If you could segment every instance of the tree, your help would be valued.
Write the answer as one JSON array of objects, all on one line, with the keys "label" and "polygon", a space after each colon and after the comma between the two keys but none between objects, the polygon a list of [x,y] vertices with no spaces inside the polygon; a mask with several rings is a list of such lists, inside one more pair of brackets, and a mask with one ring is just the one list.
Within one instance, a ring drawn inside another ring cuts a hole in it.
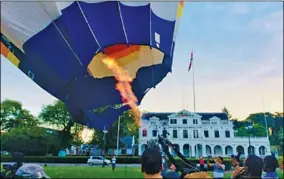
[{"label": "tree", "polygon": [[279,145],[279,149],[277,150],[281,151],[279,152],[283,154],[284,148],[284,138],[283,134],[284,136],[283,128],[284,127],[282,127],[279,132],[278,136],[280,141]]},{"label": "tree", "polygon": [[252,133],[253,131],[253,136],[261,137],[265,137],[266,135],[266,130],[264,126],[260,124],[254,124],[253,126],[253,130]]},{"label": "tree", "polygon": [[242,128],[238,128],[237,131],[236,136],[245,137],[249,135],[248,130],[244,127],[240,127]]},{"label": "tree", "polygon": [[83,132],[84,126],[81,124],[75,123],[71,129],[71,134],[73,139],[71,143],[74,145],[78,146],[79,145],[83,143],[83,141],[81,136],[82,130]]},{"label": "tree", "polygon": [[230,120],[232,117],[232,116],[226,107],[223,107],[222,112],[226,114]]},{"label": "tree", "polygon": [[45,123],[52,125],[54,125],[63,131],[70,131],[72,126],[73,126],[74,122],[73,122],[66,106],[64,103],[58,100],[53,104],[49,105],[48,105],[44,107],[39,115],[39,119]]},{"label": "tree", "polygon": [[[252,130],[252,134],[251,134],[252,136],[261,137],[265,137],[266,135],[266,131],[264,126],[259,124],[254,124]],[[247,127],[241,127],[237,129],[237,131],[236,135],[239,136],[245,137],[249,135],[248,129],[245,128]]]},{"label": "tree", "polygon": [[[123,113],[120,118],[120,129],[119,134],[120,132],[120,137],[127,136],[135,136],[135,140],[137,141],[138,137],[138,130],[139,126],[136,124],[134,116],[131,111],[127,111]],[[106,138],[106,150],[110,148],[116,148],[117,146],[117,134],[118,124],[118,120],[116,120],[113,124],[108,130],[108,132]],[[94,136],[92,141],[90,142],[93,144],[103,147],[103,132],[98,130],[94,130]],[[119,140],[119,146],[122,147],[123,145]]]},{"label": "tree", "polygon": [[[268,129],[270,129],[271,133],[269,133],[269,137],[272,145],[276,145],[279,149],[279,145],[281,141],[278,135],[283,125],[283,113],[275,112],[277,113],[273,114],[268,112],[264,113],[258,113],[250,114],[247,118],[247,120],[255,124],[259,124],[265,127],[265,119],[266,117],[267,125]],[[263,130],[266,131],[266,129]],[[265,117],[264,115],[265,113]]]},{"label": "tree", "polygon": [[226,114],[228,116],[229,120],[231,120],[232,121],[234,126],[233,129],[235,130],[241,127],[244,127],[243,123],[236,118],[235,118],[230,114],[229,110],[225,107],[223,107],[222,112]]},{"label": "tree", "polygon": [[22,152],[26,155],[45,155],[47,147],[49,148],[49,153],[52,153],[56,155],[60,147],[59,142],[58,144],[57,136],[52,134],[48,133],[46,129],[44,128],[39,127],[35,126],[22,126],[15,128],[1,135],[1,148],[10,152]]},{"label": "tree", "polygon": [[72,140],[71,129],[74,124],[70,115],[67,108],[64,103],[58,100],[54,104],[48,105],[44,107],[39,115],[39,119],[43,122],[50,125],[54,125],[60,129],[59,135],[61,142],[61,146],[64,148],[69,146],[72,142]]},{"label": "tree", "polygon": [[14,128],[24,125],[30,126],[34,126],[38,124],[38,122],[34,116],[27,110],[23,108],[21,103],[17,101],[11,100],[3,100],[5,101],[1,102],[1,130],[6,130],[8,131]]}]

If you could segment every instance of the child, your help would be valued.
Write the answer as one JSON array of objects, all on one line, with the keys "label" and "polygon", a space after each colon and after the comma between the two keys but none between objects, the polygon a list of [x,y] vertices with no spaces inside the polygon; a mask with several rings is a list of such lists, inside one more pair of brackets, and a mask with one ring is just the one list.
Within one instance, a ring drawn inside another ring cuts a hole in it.
[{"label": "child", "polygon": [[117,157],[113,156],[111,161],[112,163],[112,170],[114,171],[116,163],[116,158]]}]

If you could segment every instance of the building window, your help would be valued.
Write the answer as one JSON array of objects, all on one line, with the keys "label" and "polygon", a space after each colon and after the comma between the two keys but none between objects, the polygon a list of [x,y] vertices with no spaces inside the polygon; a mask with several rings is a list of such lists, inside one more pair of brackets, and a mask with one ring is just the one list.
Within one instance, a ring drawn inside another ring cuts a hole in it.
[{"label": "building window", "polygon": [[209,133],[208,130],[205,130],[204,133],[204,137],[207,138],[209,137]]},{"label": "building window", "polygon": [[177,130],[173,130],[173,138],[177,138]]},{"label": "building window", "polygon": [[152,132],[152,136],[155,137],[157,136],[157,130],[153,130]]},{"label": "building window", "polygon": [[166,138],[167,136],[167,131],[164,127],[163,133],[163,137]]},{"label": "building window", "polygon": [[219,131],[215,131],[215,138],[219,138],[220,136],[219,135]]},{"label": "building window", "polygon": [[197,119],[193,119],[193,124],[198,124],[198,120]]},{"label": "building window", "polygon": [[145,129],[143,129],[142,133],[143,137],[147,137],[147,130]]},{"label": "building window", "polygon": [[225,131],[225,134],[226,138],[230,138],[230,131]]},{"label": "building window", "polygon": [[183,121],[183,124],[187,124],[187,119],[183,119],[182,123]]},{"label": "building window", "polygon": [[188,130],[183,130],[183,138],[188,138]]},{"label": "building window", "polygon": [[194,138],[198,138],[198,130],[193,130],[193,134]]},{"label": "building window", "polygon": [[177,124],[177,120],[175,119],[171,119],[170,122],[172,124]]}]

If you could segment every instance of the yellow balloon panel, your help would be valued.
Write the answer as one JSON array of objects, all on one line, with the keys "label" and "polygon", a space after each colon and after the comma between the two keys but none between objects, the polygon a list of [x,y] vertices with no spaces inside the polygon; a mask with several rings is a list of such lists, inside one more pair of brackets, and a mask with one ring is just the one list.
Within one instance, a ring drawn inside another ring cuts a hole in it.
[{"label": "yellow balloon panel", "polygon": [[[118,65],[124,69],[128,70],[129,75],[132,80],[135,79],[137,71],[141,68],[144,67],[151,66],[156,64],[160,64],[163,62],[164,54],[160,51],[159,50],[154,48],[150,49],[149,46],[140,46],[139,50],[137,51],[132,52],[124,56],[117,59],[115,59]],[[88,66],[88,70],[89,74],[95,78],[99,78],[108,77],[114,76],[112,71],[108,68],[106,66],[102,61],[105,57],[106,59],[108,57],[102,53],[100,53],[95,56],[94,56],[92,60]]]}]

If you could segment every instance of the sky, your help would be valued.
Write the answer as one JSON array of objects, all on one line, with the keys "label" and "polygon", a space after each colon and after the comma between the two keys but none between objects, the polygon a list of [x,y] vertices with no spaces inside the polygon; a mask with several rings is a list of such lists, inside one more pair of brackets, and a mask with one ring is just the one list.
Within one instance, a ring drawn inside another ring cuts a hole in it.
[{"label": "sky", "polygon": [[[243,120],[251,113],[266,111],[273,112],[283,112],[283,2],[186,2],[184,6],[182,18],[180,22],[177,36],[172,73],[169,73],[161,83],[157,85],[155,89],[151,89],[144,98],[140,107],[143,110],[153,112],[175,112],[184,109],[194,112],[193,97],[193,71],[187,71],[192,48],[194,52],[194,65],[196,108],[196,112],[220,112],[224,106],[230,111],[233,116]],[[6,59],[1,54],[1,101],[8,99],[19,100],[23,105],[23,107],[31,111],[34,115],[38,115],[44,104],[45,105],[53,103],[56,99],[32,81]],[[262,106],[262,97],[264,102]]]}]

